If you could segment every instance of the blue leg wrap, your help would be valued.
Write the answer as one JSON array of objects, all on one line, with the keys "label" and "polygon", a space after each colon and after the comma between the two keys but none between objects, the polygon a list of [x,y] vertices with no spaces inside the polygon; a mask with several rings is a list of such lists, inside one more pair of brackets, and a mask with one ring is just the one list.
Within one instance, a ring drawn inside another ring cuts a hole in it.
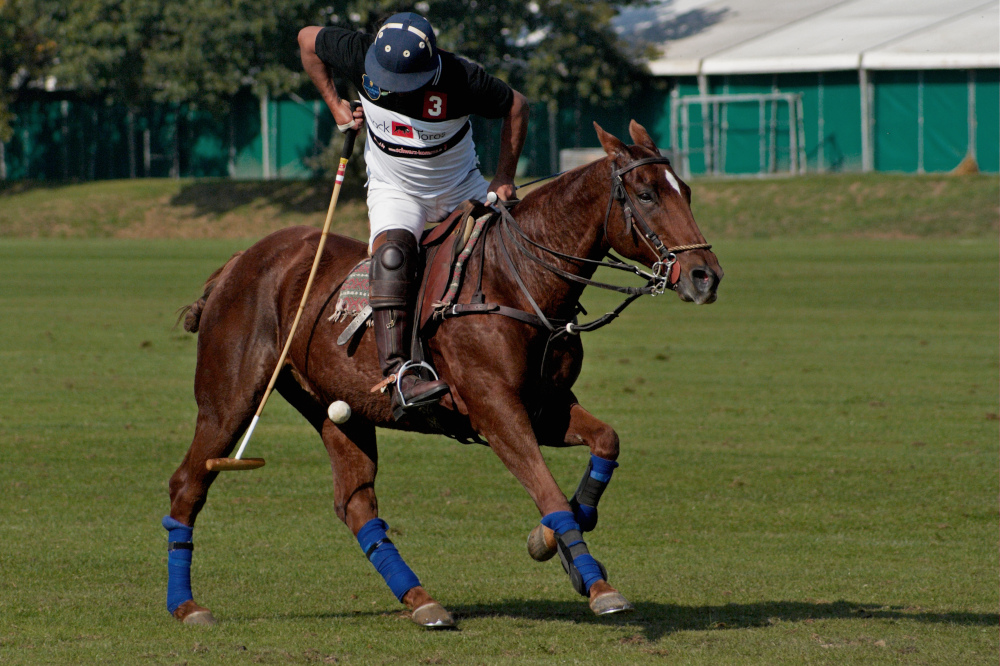
[{"label": "blue leg wrap", "polygon": [[190,574],[193,548],[192,543],[193,529],[166,515],[162,521],[162,525],[168,532],[168,571],[167,604],[168,612],[172,613],[184,602],[193,599]]},{"label": "blue leg wrap", "polygon": [[390,589],[400,602],[404,595],[411,589],[420,585],[420,581],[412,570],[407,565],[392,542],[386,535],[387,523],[379,518],[375,518],[365,524],[357,534],[357,538],[360,546],[365,555],[383,577]]},{"label": "blue leg wrap", "polygon": [[573,513],[568,511],[560,511],[548,514],[542,518],[541,523],[556,533],[559,546],[560,556],[564,566],[578,592],[587,596],[592,585],[599,580],[606,578],[601,566],[590,553],[582,537],[580,527],[574,517]]},{"label": "blue leg wrap", "polygon": [[587,469],[570,503],[575,518],[584,532],[593,530],[597,523],[598,517],[597,505],[612,476],[614,469],[619,466],[617,462],[605,459],[592,454]]}]

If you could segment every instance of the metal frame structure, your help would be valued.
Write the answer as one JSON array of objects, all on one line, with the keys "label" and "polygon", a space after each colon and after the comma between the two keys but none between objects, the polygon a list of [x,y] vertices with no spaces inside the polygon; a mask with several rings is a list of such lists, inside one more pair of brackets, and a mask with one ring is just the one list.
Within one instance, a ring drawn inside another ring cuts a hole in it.
[{"label": "metal frame structure", "polygon": [[[690,145],[690,107],[700,104],[702,111],[703,146],[701,150],[704,156],[706,173],[713,175],[725,175],[726,140],[728,125],[728,107],[732,104],[758,104],[759,167],[758,175],[778,173],[777,145],[778,121],[778,104],[787,104],[789,121],[789,174],[804,174],[806,170],[805,134],[803,120],[802,95],[798,93],[771,93],[675,95],[671,97],[671,144],[679,158],[683,178],[691,177],[690,158],[692,151]],[[766,108],[770,104],[770,114]]]}]

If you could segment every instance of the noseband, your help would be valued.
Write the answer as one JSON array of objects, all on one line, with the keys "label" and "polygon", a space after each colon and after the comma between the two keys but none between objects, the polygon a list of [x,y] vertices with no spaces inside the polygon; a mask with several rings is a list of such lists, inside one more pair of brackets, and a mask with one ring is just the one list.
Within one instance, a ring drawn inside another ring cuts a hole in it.
[{"label": "noseband", "polygon": [[677,259],[676,254],[685,251],[699,249],[710,249],[712,245],[705,243],[691,244],[667,247],[647,223],[634,203],[625,186],[622,176],[636,168],[649,164],[670,164],[669,159],[664,157],[653,157],[635,160],[622,168],[612,171],[612,188],[604,223],[604,236],[610,240],[607,229],[613,204],[617,200],[622,207],[626,233],[631,233],[633,224],[639,229],[641,238],[658,259],[651,268],[655,277],[654,293],[662,293],[668,288],[672,289],[675,285],[671,280],[671,272]]}]

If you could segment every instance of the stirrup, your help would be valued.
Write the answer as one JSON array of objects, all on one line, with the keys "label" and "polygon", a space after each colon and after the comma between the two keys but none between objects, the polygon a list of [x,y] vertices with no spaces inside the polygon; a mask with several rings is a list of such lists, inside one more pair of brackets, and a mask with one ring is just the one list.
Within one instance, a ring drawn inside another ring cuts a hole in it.
[{"label": "stirrup", "polygon": [[423,361],[413,361],[411,360],[406,362],[395,371],[395,390],[398,397],[399,405],[398,410],[403,411],[424,403],[419,403],[407,402],[400,388],[401,384],[401,380],[405,374],[414,372],[420,368],[426,369],[432,376],[432,381],[441,381],[434,368],[429,364]]}]

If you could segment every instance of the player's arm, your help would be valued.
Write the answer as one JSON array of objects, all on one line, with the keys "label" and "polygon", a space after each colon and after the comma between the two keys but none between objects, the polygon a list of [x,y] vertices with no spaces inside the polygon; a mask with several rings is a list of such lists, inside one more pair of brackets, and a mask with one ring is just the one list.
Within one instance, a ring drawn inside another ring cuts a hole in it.
[{"label": "player's arm", "polygon": [[309,26],[302,29],[298,34],[298,42],[304,70],[316,86],[321,96],[333,115],[338,127],[342,131],[355,127],[360,127],[363,116],[363,112],[360,106],[352,112],[349,102],[340,98],[337,92],[334,81],[326,65],[316,53],[316,39],[322,28],[317,26]]},{"label": "player's arm", "polygon": [[525,142],[530,112],[528,101],[522,94],[515,90],[513,94],[513,100],[510,108],[502,123],[500,154],[495,176],[489,187],[489,192],[496,192],[499,198],[503,200],[508,200],[516,197],[516,189],[514,182],[518,160],[521,154]]}]

